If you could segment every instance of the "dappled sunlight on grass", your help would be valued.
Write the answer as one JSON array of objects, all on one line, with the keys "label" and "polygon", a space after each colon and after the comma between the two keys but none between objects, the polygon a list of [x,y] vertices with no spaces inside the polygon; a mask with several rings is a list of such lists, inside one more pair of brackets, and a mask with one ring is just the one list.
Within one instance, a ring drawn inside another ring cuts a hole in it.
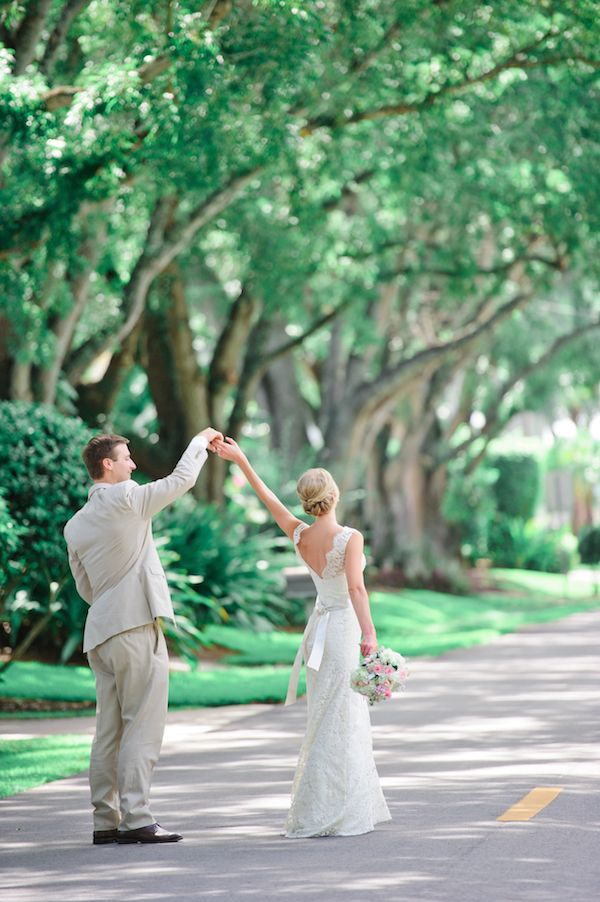
[{"label": "dappled sunlight on grass", "polygon": [[57,735],[30,739],[4,740],[0,739],[0,799],[9,796],[45,782],[66,777],[83,770],[88,767],[91,737],[83,735]]},{"label": "dappled sunlight on grass", "polygon": [[497,568],[490,570],[490,575],[497,587],[502,588],[516,588],[541,595],[570,599],[577,598],[589,598],[594,595],[598,582],[597,577],[592,569],[581,568],[571,571],[567,574],[558,574],[516,569]]}]

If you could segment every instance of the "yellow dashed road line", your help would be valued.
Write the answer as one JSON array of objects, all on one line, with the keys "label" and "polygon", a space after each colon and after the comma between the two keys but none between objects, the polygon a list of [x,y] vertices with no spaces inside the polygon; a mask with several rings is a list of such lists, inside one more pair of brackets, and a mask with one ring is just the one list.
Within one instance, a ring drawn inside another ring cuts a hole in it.
[{"label": "yellow dashed road line", "polygon": [[536,815],[554,800],[562,791],[562,787],[536,787],[528,793],[518,802],[507,810],[496,819],[499,821],[528,821]]}]

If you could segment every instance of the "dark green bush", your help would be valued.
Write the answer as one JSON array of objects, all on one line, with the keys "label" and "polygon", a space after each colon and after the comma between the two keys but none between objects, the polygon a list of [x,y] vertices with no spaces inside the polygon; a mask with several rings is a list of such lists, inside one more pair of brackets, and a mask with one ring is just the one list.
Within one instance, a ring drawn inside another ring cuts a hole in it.
[{"label": "dark green bush", "polygon": [[488,555],[495,566],[501,567],[534,570],[552,573],[567,572],[574,565],[574,551],[569,545],[569,534],[564,531],[552,531],[541,528],[532,522],[526,523],[521,519],[504,517],[491,522],[488,540]]},{"label": "dark green bush", "polygon": [[11,515],[2,489],[0,487],[0,596],[9,592],[11,583],[20,572],[19,555],[20,546],[26,532],[24,528],[18,525]]},{"label": "dark green bush", "polygon": [[444,498],[442,512],[447,521],[458,529],[460,537],[461,551],[464,558],[473,563],[479,558],[488,557],[488,541],[490,524],[496,512],[496,504],[493,486],[496,476],[495,471],[484,465],[479,467],[471,474],[467,475],[459,468],[452,469],[449,486]]},{"label": "dark green bush", "polygon": [[2,475],[2,491],[11,517],[19,528],[26,530],[27,536],[19,542],[20,562],[31,583],[59,581],[64,574],[66,565],[65,547],[62,531],[65,523],[86,499],[89,481],[80,453],[90,436],[89,429],[78,419],[65,417],[50,406],[25,403],[0,402],[0,471]]},{"label": "dark green bush", "polygon": [[[0,582],[0,611],[4,608],[4,620],[10,624],[10,641],[15,646],[42,617],[45,622],[44,631],[37,641],[39,645],[73,643],[79,638],[83,614],[74,603],[74,587],[70,578],[65,545],[62,532],[65,523],[86,499],[89,480],[81,456],[81,450],[89,438],[89,430],[79,419],[66,417],[50,406],[17,402],[0,402],[0,471],[2,475],[2,501],[0,505],[0,536],[3,545],[2,558],[4,582]],[[4,538],[9,533],[9,545],[4,546]]]},{"label": "dark green bush", "polygon": [[498,513],[526,521],[532,518],[535,512],[540,492],[541,479],[540,466],[536,458],[530,455],[516,454],[509,455],[496,455],[490,459],[489,465],[497,471],[497,477],[494,486],[494,494]]},{"label": "dark green bush", "polygon": [[600,527],[586,527],[580,534],[578,542],[578,550],[582,564],[593,566],[600,564]]},{"label": "dark green bush", "polygon": [[489,558],[495,566],[555,572],[565,572],[574,565],[574,539],[568,532],[542,529],[532,520],[540,489],[541,473],[537,459],[529,455],[508,454],[491,456],[471,474],[466,475],[459,464],[454,468],[444,502],[444,516],[460,530],[462,554],[473,564],[478,558]]}]

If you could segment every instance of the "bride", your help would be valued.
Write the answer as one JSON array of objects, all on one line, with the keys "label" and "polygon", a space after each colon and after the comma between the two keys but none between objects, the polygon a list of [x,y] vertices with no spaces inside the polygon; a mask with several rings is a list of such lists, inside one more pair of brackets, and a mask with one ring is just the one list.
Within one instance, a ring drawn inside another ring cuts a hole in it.
[{"label": "bride", "polygon": [[219,456],[238,465],[279,526],[294,543],[297,554],[308,568],[318,593],[315,609],[308,622],[293,669],[286,705],[295,701],[299,673],[303,656],[306,663],[308,720],[292,790],[292,801],[286,824],[286,837],[346,836],[367,833],[378,823],[389,820],[390,814],[381,789],[373,757],[370,724],[367,700],[350,689],[350,674],[358,664],[358,645],[365,656],[377,647],[377,640],[363,578],[364,565],[363,538],[358,531],[338,524],[335,514],[340,491],[329,472],[319,468],[309,470],[300,477],[296,487],[305,512],[315,518],[311,526],[296,518],[259,477],[236,442],[229,438],[212,444]]}]

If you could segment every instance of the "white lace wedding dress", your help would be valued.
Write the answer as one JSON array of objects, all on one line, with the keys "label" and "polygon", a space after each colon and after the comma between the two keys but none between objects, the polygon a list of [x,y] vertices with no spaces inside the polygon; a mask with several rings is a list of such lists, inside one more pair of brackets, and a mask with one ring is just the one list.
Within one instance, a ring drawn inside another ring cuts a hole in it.
[{"label": "white lace wedding dress", "polygon": [[353,530],[345,526],[336,536],[323,573],[319,575],[302,559],[297,547],[301,531],[307,524],[299,524],[294,534],[296,553],[309,569],[318,593],[315,609],[308,622],[290,681],[287,704],[295,700],[298,676],[303,656],[306,661],[308,720],[293,785],[291,806],[286,823],[286,837],[346,836],[362,834],[373,830],[375,824],[392,819],[381,789],[373,757],[368,701],[350,688],[350,673],[358,666],[360,629],[356,615],[350,601],[344,567],[345,549]]}]

